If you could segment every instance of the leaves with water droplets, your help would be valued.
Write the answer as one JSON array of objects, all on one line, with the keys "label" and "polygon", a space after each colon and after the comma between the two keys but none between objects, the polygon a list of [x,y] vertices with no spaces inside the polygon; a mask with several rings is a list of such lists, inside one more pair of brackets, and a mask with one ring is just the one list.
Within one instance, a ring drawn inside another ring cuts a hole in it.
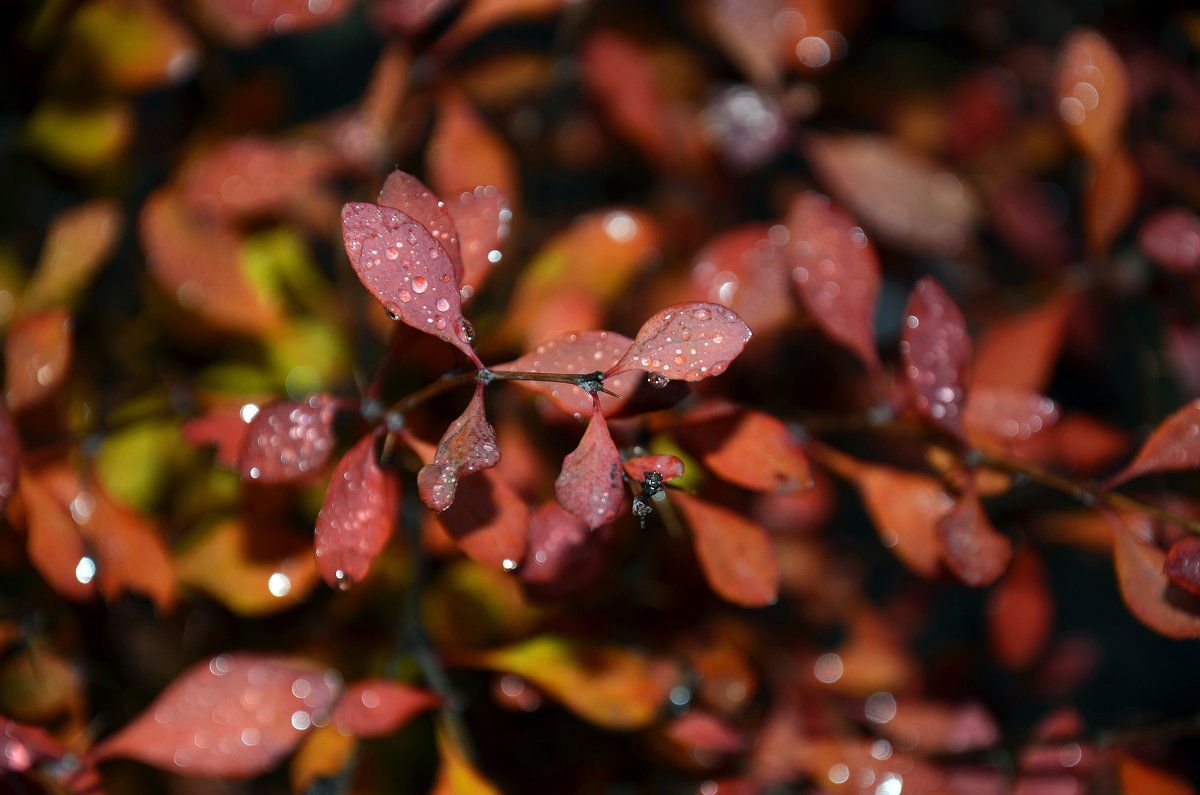
[{"label": "leaves with water droplets", "polygon": [[695,411],[674,429],[675,438],[687,452],[700,458],[704,465],[724,480],[750,490],[764,492],[787,492],[810,487],[811,475],[807,458],[797,440],[783,422],[764,412],[733,406],[716,406],[708,410],[701,408]]},{"label": "leaves with water droplets", "polygon": [[382,738],[397,732],[422,712],[433,709],[440,705],[443,700],[436,693],[389,679],[374,678],[355,682],[349,685],[333,712],[331,724],[340,731],[365,739]]},{"label": "leaves with water droplets", "polygon": [[792,203],[787,220],[789,238],[787,252],[792,284],[811,316],[825,334],[854,353],[868,368],[877,369],[879,365],[875,333],[875,313],[881,278],[878,257],[864,231],[845,213],[820,194],[808,191]]},{"label": "leaves with water droplets", "polygon": [[779,564],[770,540],[761,526],[725,507],[676,491],[671,494],[671,502],[678,507],[692,531],[694,548],[706,579],[719,596],[733,603],[749,607],[760,607],[773,604],[778,595],[780,579]]},{"label": "leaves with water droplets", "polygon": [[452,260],[436,237],[419,222],[400,209],[356,202],[344,205],[342,212],[342,228],[347,255],[361,282],[389,313],[412,327],[445,340],[460,349],[476,362],[476,357],[464,329],[460,295]]},{"label": "leaves with water droplets", "polygon": [[1096,31],[1084,28],[1072,32],[1063,43],[1056,68],[1056,82],[1058,97],[1058,113],[1079,149],[1093,159],[1107,156],[1118,144],[1125,124],[1130,98],[1129,75],[1120,57],[1105,38]]},{"label": "leaves with water droplets", "polygon": [[590,585],[603,570],[605,559],[600,548],[606,539],[603,533],[593,531],[586,523],[554,501],[547,501],[532,511],[529,518],[527,558],[519,573],[521,579],[539,597],[558,597],[575,592]]},{"label": "leaves with water droplets", "polygon": [[980,438],[1005,445],[1010,445],[1029,440],[1035,435],[1057,423],[1060,413],[1054,401],[1037,393],[1019,389],[978,385],[972,387],[963,410],[963,423],[973,442]]},{"label": "leaves with water droplets", "polygon": [[562,637],[542,635],[510,646],[471,654],[467,663],[516,674],[526,679],[570,710],[591,723],[611,729],[630,730],[645,727],[655,720],[679,674],[674,665],[619,646],[595,644]]},{"label": "leaves with water droplets", "polygon": [[[491,367],[498,372],[516,371],[544,373],[586,374],[603,371],[615,364],[633,343],[631,339],[616,332],[594,330],[577,332],[567,332],[542,343],[518,359]],[[530,381],[521,380],[513,382],[520,387],[546,396],[563,411],[580,419],[592,410],[592,396],[581,388],[565,383]],[[605,388],[622,397],[629,397],[637,387],[640,377],[635,371],[613,375],[605,381]],[[621,404],[619,398],[601,393],[599,397],[601,410],[606,416],[618,410]]]},{"label": "leaves with water droplets", "polygon": [[1175,639],[1189,639],[1200,638],[1200,600],[1184,590],[1173,586],[1169,575],[1164,571],[1167,556],[1158,546],[1145,539],[1153,533],[1149,520],[1140,514],[1126,513],[1109,517],[1114,526],[1114,563],[1122,596],[1130,611],[1144,624],[1159,633]]},{"label": "leaves with water droplets", "polygon": [[303,401],[277,401],[262,407],[246,428],[238,461],[240,471],[244,479],[268,483],[288,482],[310,475],[323,467],[331,456],[336,442],[333,429],[335,406],[333,399],[327,395],[315,395]]},{"label": "leaves with water droplets", "polygon": [[414,176],[396,169],[386,179],[379,193],[378,204],[400,210],[422,225],[443,247],[453,266],[456,285],[462,281],[463,269],[458,232],[445,204]]},{"label": "leaves with water droplets", "polygon": [[485,416],[482,385],[477,385],[471,401],[463,414],[450,425],[440,441],[433,462],[420,469],[417,480],[421,499],[432,510],[443,511],[453,503],[459,478],[477,471],[494,467],[499,463],[500,455],[494,431]]},{"label": "leaves with water droplets", "polygon": [[23,316],[15,321],[9,331],[5,345],[6,396],[9,407],[15,411],[31,407],[47,398],[58,388],[69,373],[73,351],[71,334],[72,324],[70,315],[65,309],[57,308]]},{"label": "leaves with water droplets", "polygon": [[90,757],[95,761],[128,757],[179,774],[207,777],[248,778],[272,769],[297,746],[310,725],[324,723],[340,689],[340,680],[333,672],[284,658],[245,652],[219,655],[191,666],[163,691],[145,711],[117,733],[97,744]]},{"label": "leaves with water droplets", "polygon": [[326,583],[334,587],[345,588],[365,577],[373,560],[383,549],[393,532],[399,492],[399,482],[394,473],[380,468],[376,460],[374,434],[367,434],[342,456],[335,468],[322,506],[316,522],[315,547],[320,572]]},{"label": "leaves with water droplets", "polygon": [[1133,460],[1106,482],[1106,487],[1111,488],[1138,477],[1149,474],[1200,468],[1200,399],[1184,406],[1161,422],[1142,446]]},{"label": "leaves with water droplets", "polygon": [[903,374],[910,391],[912,402],[918,413],[936,427],[958,438],[963,433],[962,406],[966,393],[972,347],[961,312],[943,288],[932,278],[923,278],[915,286],[907,308],[900,350],[903,362]]},{"label": "leaves with water droplets", "polygon": [[447,204],[447,209],[459,234],[463,273],[461,280],[464,301],[483,286],[501,257],[500,246],[508,236],[512,212],[508,197],[495,186],[485,185],[461,193],[457,200],[451,199]]},{"label": "leaves with water droplets", "polygon": [[658,311],[642,325],[633,343],[618,362],[606,371],[606,377],[634,369],[645,370],[673,380],[696,381],[721,374],[740,353],[752,335],[750,329],[736,313],[721,305],[701,302],[690,302],[671,306]]},{"label": "leaves with water droplets", "polygon": [[555,483],[555,494],[560,504],[590,527],[597,528],[614,520],[623,504],[623,490],[620,455],[612,439],[597,400],[587,427],[576,449],[564,458],[562,469]]},{"label": "leaves with water droplets", "polygon": [[965,584],[978,587],[992,584],[1005,572],[1012,558],[1012,545],[1008,538],[1000,533],[992,526],[976,493],[969,491],[959,496],[952,509],[938,520],[937,529],[942,548],[943,558],[949,569]]}]

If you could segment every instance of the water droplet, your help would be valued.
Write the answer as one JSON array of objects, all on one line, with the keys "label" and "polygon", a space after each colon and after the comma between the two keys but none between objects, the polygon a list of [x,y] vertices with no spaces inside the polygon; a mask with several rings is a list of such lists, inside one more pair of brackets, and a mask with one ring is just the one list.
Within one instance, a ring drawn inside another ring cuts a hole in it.
[{"label": "water droplet", "polygon": [[75,571],[75,576],[78,582],[85,584],[90,583],[95,576],[97,568],[95,563],[90,557],[84,556],[78,562]]},{"label": "water droplet", "polygon": [[312,718],[310,714],[302,710],[296,710],[291,717],[291,725],[296,729],[302,731],[306,730],[312,725]]},{"label": "water droplet", "polygon": [[290,592],[292,585],[290,578],[282,572],[275,572],[270,577],[268,581],[268,589],[272,595],[278,598],[285,596]]},{"label": "water droplet", "polygon": [[412,289],[414,293],[421,294],[425,292],[428,288],[429,284],[427,279],[421,276],[418,276],[412,279]]},{"label": "water droplet", "polygon": [[447,324],[445,318],[439,315],[435,319],[434,325],[440,330],[445,329]]},{"label": "water droplet", "polygon": [[670,379],[663,375],[658,373],[647,373],[647,382],[653,387],[657,389],[665,388],[669,384]]},{"label": "water droplet", "polygon": [[504,559],[502,565],[503,569],[506,571],[512,571],[516,569],[517,565],[516,561],[509,559]]},{"label": "water droplet", "polygon": [[337,582],[336,586],[338,590],[345,591],[349,590],[353,585],[353,578],[347,573],[340,569],[335,571],[335,578]]},{"label": "water droplet", "polygon": [[393,246],[389,246],[385,251],[385,255],[388,260],[394,260],[398,259],[399,255],[399,250]]},{"label": "water droplet", "polygon": [[447,312],[450,307],[449,301],[445,298],[439,298],[435,305],[438,311],[443,312]]},{"label": "water droplet", "polygon": [[461,339],[468,343],[472,343],[475,340],[476,334],[475,330],[471,324],[466,320],[464,319],[459,321],[459,327],[458,331]]}]

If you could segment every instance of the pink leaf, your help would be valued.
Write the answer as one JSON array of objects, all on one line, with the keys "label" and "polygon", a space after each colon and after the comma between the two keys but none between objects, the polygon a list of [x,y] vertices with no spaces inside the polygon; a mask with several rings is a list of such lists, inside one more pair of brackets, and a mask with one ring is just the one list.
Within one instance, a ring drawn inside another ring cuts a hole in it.
[{"label": "pink leaf", "polygon": [[386,737],[400,730],[421,713],[440,706],[442,699],[435,693],[388,679],[375,678],[359,681],[349,685],[333,712],[332,724],[342,732],[365,739]]},{"label": "pink leaf", "polygon": [[750,325],[761,332],[784,325],[794,316],[796,310],[788,287],[789,273],[785,245],[788,235],[786,227],[764,223],[747,223],[726,230],[710,240],[696,255],[691,267],[689,297],[722,304],[737,312]]},{"label": "pink leaf", "polygon": [[[624,335],[608,331],[566,332],[538,345],[535,349],[515,360],[490,368],[497,371],[518,371],[544,373],[586,374],[611,368],[634,342]],[[592,410],[592,397],[583,389],[567,383],[516,381],[517,386],[546,396],[559,408],[579,419]],[[608,377],[604,384],[605,388],[623,397],[633,394],[641,377],[633,371]],[[599,394],[601,410],[607,417],[621,406],[619,399],[605,394]]]},{"label": "pink leaf", "polygon": [[914,405],[919,414],[944,431],[957,437],[962,435],[962,405],[965,398],[972,345],[962,315],[950,297],[936,281],[927,277],[917,283],[908,304],[900,348],[904,366],[904,377],[910,389]]},{"label": "pink leaf", "polygon": [[1107,482],[1106,487],[1111,488],[1127,481],[1147,474],[1200,468],[1200,400],[1195,400],[1181,408],[1161,422],[1142,446],[1133,460]]},{"label": "pink leaf", "polygon": [[298,198],[313,191],[319,181],[332,171],[333,160],[328,151],[314,144],[247,136],[233,140],[203,155],[187,169],[181,184],[182,199],[192,208],[220,221],[235,221],[285,211],[296,203]]},{"label": "pink leaf", "polygon": [[606,561],[601,548],[607,539],[603,531],[594,531],[588,525],[554,501],[548,501],[537,508],[530,514],[528,533],[529,548],[525,562],[520,571],[520,577],[535,595],[544,598],[557,598],[578,591],[594,582],[603,571]]},{"label": "pink leaf", "polygon": [[1076,30],[1064,41],[1056,70],[1059,114],[1079,148],[1092,158],[1104,157],[1118,145],[1129,108],[1129,75],[1120,57],[1105,38],[1094,30],[1083,28]]},{"label": "pink leaf", "polygon": [[468,340],[472,336],[462,316],[459,290],[454,275],[454,263],[440,243],[423,225],[401,210],[364,203],[348,203],[342,209],[342,225],[346,252],[361,282],[391,315],[415,328],[443,339],[457,347],[478,364],[477,358]]},{"label": "pink leaf", "polygon": [[495,186],[477,186],[473,191],[462,192],[457,200],[449,200],[447,208],[459,234],[463,272],[461,280],[464,301],[482,287],[495,266],[501,259],[500,245],[508,236],[512,213],[508,198]]},{"label": "pink leaf", "polygon": [[271,770],[296,747],[311,724],[324,722],[341,686],[335,673],[286,659],[253,653],[222,654],[198,663],[181,674],[140,716],[95,747],[90,759],[131,758],[179,774],[205,777],[246,778]]},{"label": "pink leaf", "polygon": [[1196,596],[1200,596],[1200,538],[1192,535],[1179,540],[1171,546],[1166,558],[1164,566],[1164,571],[1173,583]]},{"label": "pink leaf", "polygon": [[462,281],[463,265],[461,258],[459,237],[454,223],[445,204],[414,176],[396,169],[386,179],[378,197],[378,204],[400,210],[422,225],[444,249],[452,264],[456,285]]},{"label": "pink leaf", "polygon": [[311,396],[305,401],[277,401],[263,407],[245,429],[238,464],[243,478],[266,483],[288,482],[307,476],[320,469],[328,462],[335,445],[333,426],[335,407],[332,398],[324,394]]},{"label": "pink leaf", "polygon": [[633,457],[624,462],[624,470],[627,475],[636,481],[642,482],[648,473],[655,472],[661,476],[664,483],[683,475],[684,471],[683,461],[672,455],[661,454]]},{"label": "pink leaf", "polygon": [[1165,269],[1183,275],[1195,273],[1200,267],[1200,215],[1181,207],[1174,207],[1158,212],[1141,225],[1138,236],[1139,245],[1149,258]]},{"label": "pink leaf", "polygon": [[422,501],[431,509],[441,511],[449,507],[453,502],[460,476],[496,466],[501,458],[494,431],[485,416],[482,384],[480,384],[463,414],[450,425],[439,443],[433,463],[423,467],[418,474],[418,486]]},{"label": "pink leaf", "polygon": [[394,474],[380,468],[376,460],[373,434],[368,434],[347,451],[335,467],[325,499],[316,522],[315,547],[320,572],[328,585],[344,589],[365,577],[373,560],[382,550],[393,532],[399,489],[399,484]]},{"label": "pink leaf", "polygon": [[609,523],[615,519],[622,505],[623,490],[620,455],[612,439],[597,400],[590,421],[576,449],[565,457],[560,474],[555,483],[556,498],[561,505],[593,529]]},{"label": "pink leaf", "polygon": [[937,530],[942,547],[943,559],[961,581],[970,586],[984,586],[995,582],[1007,569],[1012,557],[1012,545],[1008,538],[997,531],[990,522],[977,495],[971,491],[960,497],[950,511],[938,521]]},{"label": "pink leaf", "polygon": [[775,603],[779,588],[779,564],[768,536],[760,526],[729,509],[674,490],[671,495],[672,503],[678,507],[692,530],[694,547],[705,577],[716,593],[728,601],[747,607],[760,607]]},{"label": "pink leaf", "polygon": [[643,324],[633,343],[618,362],[606,371],[607,377],[633,369],[641,369],[669,379],[696,381],[721,374],[740,353],[752,335],[750,329],[736,313],[718,304],[691,302],[671,306],[657,312]]},{"label": "pink leaf", "polygon": [[876,252],[863,230],[846,214],[819,193],[807,192],[792,203],[787,220],[789,239],[789,267],[793,286],[814,320],[825,334],[850,350],[873,371],[879,367],[874,320],[880,285],[880,268]]},{"label": "pink leaf", "polygon": [[709,754],[729,754],[741,752],[746,747],[746,740],[742,733],[718,716],[699,710],[692,710],[686,714],[672,720],[665,730],[667,735],[673,742],[694,753]]},{"label": "pink leaf", "polygon": [[1007,443],[1028,440],[1041,431],[1057,423],[1060,413],[1054,401],[1037,393],[1020,389],[997,387],[976,384],[972,388],[963,410],[963,422],[966,429],[971,435],[981,435]]},{"label": "pink leaf", "polygon": [[197,448],[208,446],[215,446],[215,461],[226,468],[237,469],[241,449],[249,426],[244,418],[245,406],[257,411],[258,407],[251,404],[214,407],[205,413],[184,421],[180,427],[180,435],[187,444]]}]

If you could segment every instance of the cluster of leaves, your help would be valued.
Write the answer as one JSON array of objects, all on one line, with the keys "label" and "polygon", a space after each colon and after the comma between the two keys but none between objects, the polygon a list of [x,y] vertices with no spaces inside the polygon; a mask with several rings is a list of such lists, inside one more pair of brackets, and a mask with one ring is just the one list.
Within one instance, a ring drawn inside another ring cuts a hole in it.
[{"label": "cluster of leaves", "polygon": [[3,84],[22,109],[0,154],[16,174],[1,202],[0,303],[6,357],[0,435],[0,790],[20,792],[702,792],[1191,793],[1198,771],[1192,641],[1200,636],[1200,507],[1189,496],[1200,461],[1200,215],[1196,14],[1076,19],[1055,0],[929,9],[813,0],[715,0],[653,4],[583,0],[225,0],[174,5],[152,0],[88,0],[20,8]]}]

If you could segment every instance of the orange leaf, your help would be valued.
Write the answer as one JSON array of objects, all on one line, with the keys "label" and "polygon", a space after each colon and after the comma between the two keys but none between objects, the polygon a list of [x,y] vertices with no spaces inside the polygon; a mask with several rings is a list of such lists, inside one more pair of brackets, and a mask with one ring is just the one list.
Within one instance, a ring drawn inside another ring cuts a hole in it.
[{"label": "orange leaf", "polygon": [[1117,576],[1123,598],[1132,613],[1144,624],[1163,635],[1178,639],[1200,638],[1200,601],[1186,592],[1172,587],[1168,577],[1164,572],[1166,554],[1155,545],[1138,537],[1127,522],[1136,521],[1141,517],[1121,517],[1112,519],[1116,523],[1114,553]]},{"label": "orange leaf", "polygon": [[769,538],[760,526],[729,509],[677,491],[671,494],[672,503],[678,507],[692,531],[694,548],[707,581],[722,598],[745,607],[760,607],[774,603],[778,595],[780,579],[779,564]]},{"label": "orange leaf", "polygon": [[123,214],[120,206],[115,200],[101,199],[82,204],[56,216],[48,231],[37,266],[23,297],[23,310],[28,311],[44,309],[53,306],[70,306],[86,288],[92,277],[110,256],[118,243],[123,229]]},{"label": "orange leaf", "polygon": [[71,316],[64,308],[46,310],[21,317],[12,324],[5,342],[6,396],[9,407],[16,412],[44,401],[58,388],[69,373],[73,353]]},{"label": "orange leaf", "polygon": [[1122,149],[1116,149],[1094,163],[1084,196],[1083,209],[1085,232],[1089,252],[1097,258],[1106,256],[1112,244],[1129,223],[1136,209],[1140,184],[1140,179],[1136,166],[1127,152]]},{"label": "orange leaf", "polygon": [[1106,487],[1111,488],[1132,479],[1148,474],[1200,468],[1200,400],[1195,400],[1181,408],[1161,422],[1142,446],[1133,460],[1107,482]]},{"label": "orange leaf", "polygon": [[1195,795],[1196,789],[1182,777],[1161,768],[1153,766],[1125,753],[1118,755],[1117,772],[1122,795]]},{"label": "orange leaf", "polygon": [[675,438],[689,454],[699,457],[706,467],[726,481],[758,492],[789,492],[810,488],[812,480],[808,462],[799,443],[785,424],[771,415],[750,409],[720,406],[714,411],[697,410],[674,429]]},{"label": "orange leaf", "polygon": [[1130,98],[1129,75],[1120,57],[1105,38],[1094,30],[1082,28],[1072,32],[1063,43],[1056,68],[1056,81],[1059,114],[1076,145],[1092,159],[1104,158],[1115,149],[1120,139],[1127,116]]},{"label": "orange leaf", "polygon": [[78,525],[74,522],[66,504],[59,502],[49,484],[36,471],[26,470],[19,480],[19,492],[28,516],[27,536],[28,554],[31,562],[41,576],[61,595],[76,601],[85,601],[94,597],[96,592],[95,573],[95,562],[86,549]]},{"label": "orange leaf", "polygon": [[674,743],[694,753],[723,754],[731,754],[741,752],[746,747],[746,740],[742,733],[721,718],[698,709],[694,709],[685,714],[672,720],[665,728],[666,736]]},{"label": "orange leaf", "polygon": [[333,24],[354,5],[348,0],[321,0],[317,3],[310,0],[206,0],[192,4],[204,26],[216,37],[235,46],[247,47],[265,38],[319,28]]},{"label": "orange leaf", "polygon": [[1010,316],[992,324],[981,334],[977,345],[973,371],[973,383],[1039,392],[1045,389],[1052,375],[1063,345],[1067,324],[1075,304],[1074,295],[1061,294],[1032,309]]},{"label": "orange leaf", "polygon": [[702,4],[709,33],[716,42],[754,83],[765,85],[777,84],[781,76],[781,56],[784,50],[780,45],[781,33],[774,22],[780,8],[780,0],[706,0]]},{"label": "orange leaf", "polygon": [[438,93],[438,113],[426,153],[427,172],[433,189],[441,197],[457,197],[466,192],[473,192],[477,186],[492,186],[514,203],[521,194],[515,157],[508,144],[486,124],[462,92],[449,86],[443,86]]},{"label": "orange leaf", "polygon": [[358,742],[354,736],[339,731],[336,726],[327,724],[316,728],[310,731],[300,746],[290,765],[290,773],[293,792],[309,792],[314,784],[320,779],[334,778],[346,768],[358,747]]},{"label": "orange leaf", "polygon": [[1005,572],[1012,558],[1012,542],[992,526],[976,493],[971,491],[960,496],[951,510],[937,522],[938,535],[942,545],[943,558],[950,570],[965,584],[978,587],[992,584]]},{"label": "orange leaf", "polygon": [[981,385],[975,385],[969,392],[963,414],[963,421],[969,436],[974,443],[979,444],[980,440],[1007,446],[1031,439],[1035,435],[1057,423],[1060,411],[1054,401],[1035,392],[1012,388]]},{"label": "orange leaf", "polygon": [[939,521],[950,512],[954,503],[940,482],[928,476],[885,467],[860,464],[856,473],[851,476],[859,488],[866,508],[885,547],[892,549],[894,553],[909,569],[926,578],[932,578],[941,571],[941,547],[937,530]]},{"label": "orange leaf", "polygon": [[440,762],[439,770],[430,795],[501,795],[501,791],[474,766],[445,727],[439,724],[436,733],[436,738]]},{"label": "orange leaf", "polygon": [[502,258],[500,246],[508,236],[513,213],[509,198],[492,184],[462,192],[457,199],[450,198],[447,203],[449,213],[459,236],[463,270],[460,290],[465,301],[485,284],[492,271]]},{"label": "orange leaf", "polygon": [[507,571],[513,570],[525,557],[529,511],[523,500],[491,470],[484,470],[460,483],[455,503],[449,508],[437,514],[436,519],[453,539],[458,547],[471,558],[487,565]]},{"label": "orange leaf", "polygon": [[554,15],[567,5],[569,0],[472,0],[455,20],[452,26],[435,45],[438,51],[447,54],[489,30],[507,24],[535,20]]},{"label": "orange leaf", "polygon": [[1015,556],[1008,572],[989,595],[986,612],[988,636],[996,659],[1009,670],[1020,671],[1029,668],[1045,649],[1052,630],[1054,611],[1053,597],[1046,580],[1045,568],[1034,550],[1026,545]]}]

